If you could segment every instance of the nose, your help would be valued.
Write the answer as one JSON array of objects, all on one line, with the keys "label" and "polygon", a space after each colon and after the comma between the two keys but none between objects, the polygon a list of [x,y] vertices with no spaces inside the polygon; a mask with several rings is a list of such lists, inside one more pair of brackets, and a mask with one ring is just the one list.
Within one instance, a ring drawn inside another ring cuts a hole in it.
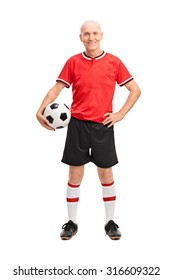
[{"label": "nose", "polygon": [[94,39],[94,35],[92,34],[90,34],[89,39],[89,40],[93,40]]}]

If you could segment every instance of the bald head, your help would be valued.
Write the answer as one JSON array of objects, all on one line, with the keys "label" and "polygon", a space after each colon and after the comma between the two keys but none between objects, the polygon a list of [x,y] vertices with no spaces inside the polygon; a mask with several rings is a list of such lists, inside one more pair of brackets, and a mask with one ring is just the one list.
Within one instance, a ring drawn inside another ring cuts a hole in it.
[{"label": "bald head", "polygon": [[93,20],[86,20],[81,26],[81,31],[80,36],[79,36],[81,41],[84,45],[86,50],[86,54],[91,57],[94,57],[98,56],[103,52],[100,47],[100,43],[102,39],[103,35],[100,25],[97,21]]},{"label": "bald head", "polygon": [[93,20],[89,20],[85,21],[81,26],[80,31],[82,33],[86,27],[93,26],[97,27],[97,29],[99,29],[101,33],[101,26],[100,25],[97,21]]}]

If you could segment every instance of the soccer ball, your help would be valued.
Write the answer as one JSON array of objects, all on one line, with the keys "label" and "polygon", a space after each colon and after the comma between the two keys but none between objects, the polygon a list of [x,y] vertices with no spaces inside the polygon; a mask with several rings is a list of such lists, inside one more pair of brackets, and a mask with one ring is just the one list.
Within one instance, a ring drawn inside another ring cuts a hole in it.
[{"label": "soccer ball", "polygon": [[49,124],[52,128],[57,129],[63,128],[67,126],[69,122],[71,117],[71,113],[69,108],[66,104],[58,102],[58,103],[53,102],[46,106],[45,110],[43,112],[43,116],[48,120]]}]

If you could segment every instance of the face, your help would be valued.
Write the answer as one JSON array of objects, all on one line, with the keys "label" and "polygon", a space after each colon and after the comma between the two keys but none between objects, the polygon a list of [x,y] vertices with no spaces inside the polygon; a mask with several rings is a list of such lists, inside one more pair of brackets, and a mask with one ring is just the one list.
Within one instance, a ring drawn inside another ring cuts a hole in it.
[{"label": "face", "polygon": [[81,40],[85,47],[86,51],[91,52],[95,52],[100,51],[100,42],[102,39],[103,33],[101,31],[99,26],[95,23],[91,22],[92,23],[88,23],[83,26],[81,32],[80,36],[80,40]]}]

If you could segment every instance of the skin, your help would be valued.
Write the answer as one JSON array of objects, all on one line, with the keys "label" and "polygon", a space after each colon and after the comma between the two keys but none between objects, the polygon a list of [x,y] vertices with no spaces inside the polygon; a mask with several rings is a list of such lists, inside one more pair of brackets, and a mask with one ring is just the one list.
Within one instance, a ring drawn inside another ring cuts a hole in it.
[{"label": "skin", "polygon": [[[81,41],[85,47],[85,51],[87,55],[91,57],[95,57],[101,55],[103,51],[100,46],[101,41],[103,37],[103,34],[100,27],[99,23],[95,21],[90,20],[83,23],[81,27],[81,33],[79,36]],[[104,115],[105,118],[103,122],[103,126],[109,123],[109,127],[113,126],[117,122],[121,121],[134,105],[140,96],[141,92],[137,83],[133,80],[125,84],[125,86],[129,92],[128,96],[126,100],[121,109],[117,112],[112,113],[108,112]],[[41,125],[45,128],[51,130],[55,130],[50,127],[48,121],[44,118],[42,114],[45,107],[56,99],[62,90],[65,86],[65,84],[61,82],[57,82],[49,91],[43,100],[39,109],[37,112],[36,116]],[[72,184],[81,184],[84,174],[84,165],[82,166],[69,166],[69,182]],[[114,180],[113,175],[112,168],[101,168],[97,167],[98,176],[102,184],[106,184],[110,183]]]},{"label": "skin", "polygon": [[80,39],[83,44],[84,44],[87,56],[94,57],[101,55],[103,51],[101,50],[100,45],[101,39],[102,41],[103,34],[101,31],[100,25],[97,22],[93,21],[87,21],[82,25],[81,30]]}]

